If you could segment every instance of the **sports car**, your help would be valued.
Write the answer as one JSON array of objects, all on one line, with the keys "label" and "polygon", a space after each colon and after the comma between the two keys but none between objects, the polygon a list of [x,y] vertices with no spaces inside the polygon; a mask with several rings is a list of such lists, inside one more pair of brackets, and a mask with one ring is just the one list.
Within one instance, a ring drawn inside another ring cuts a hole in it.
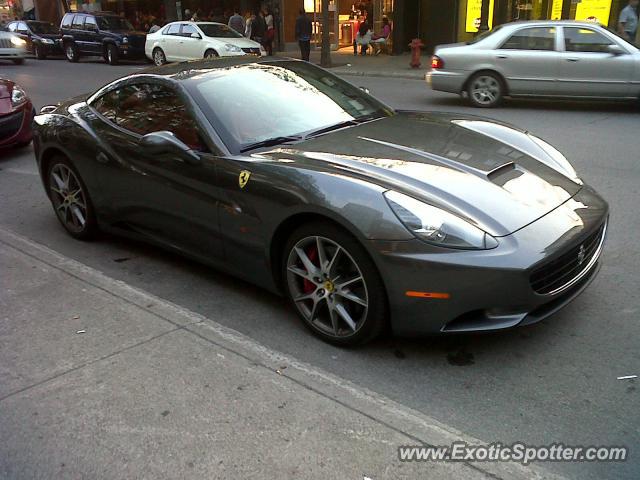
[{"label": "sports car", "polygon": [[71,236],[86,240],[102,230],[144,240],[202,261],[286,297],[309,329],[326,341],[341,345],[359,344],[389,331],[402,335],[497,330],[534,323],[557,311],[581,293],[596,275],[607,229],[608,205],[592,188],[584,184],[562,153],[535,135],[506,124],[470,115],[394,110],[361,89],[314,65],[297,60],[236,57],[183,63],[158,67],[114,81],[93,94],[45,107],[35,121],[34,149],[43,183],[58,219]]}]

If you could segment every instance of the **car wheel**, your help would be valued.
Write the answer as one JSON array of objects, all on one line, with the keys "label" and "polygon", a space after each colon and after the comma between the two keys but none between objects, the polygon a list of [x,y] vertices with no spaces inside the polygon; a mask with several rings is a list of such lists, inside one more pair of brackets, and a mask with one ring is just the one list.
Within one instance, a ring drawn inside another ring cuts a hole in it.
[{"label": "car wheel", "polygon": [[283,277],[288,297],[305,324],[318,336],[326,341],[337,345],[350,346],[364,343],[373,339],[381,333],[386,323],[387,302],[385,288],[375,266],[365,250],[357,240],[341,229],[329,223],[315,223],[301,226],[292,234],[285,247],[283,263]]},{"label": "car wheel", "polygon": [[155,48],[152,55],[154,64],[158,66],[164,65],[167,62],[165,54],[161,48]]},{"label": "car wheel", "polygon": [[78,239],[86,240],[92,238],[97,232],[97,224],[88,191],[78,172],[66,157],[57,156],[53,158],[47,171],[47,187],[50,199],[58,219],[70,235]]},{"label": "car wheel", "polygon": [[206,59],[211,59],[218,58],[219,56],[219,55],[216,51],[212,49],[209,49],[205,52],[204,57]]},{"label": "car wheel", "polygon": [[65,46],[65,55],[68,61],[74,63],[78,62],[79,58],[78,52],[76,46],[72,43],[68,42]]},{"label": "car wheel", "polygon": [[37,44],[35,45],[34,46],[34,55],[36,59],[41,60],[47,59],[43,47]]},{"label": "car wheel", "polygon": [[119,55],[117,47],[111,44],[107,46],[106,58],[107,62],[111,65],[117,65],[119,60]]},{"label": "car wheel", "polygon": [[20,59],[14,59],[12,60],[14,64],[19,65],[25,64],[24,63],[25,60],[22,58],[18,58]]},{"label": "car wheel", "polygon": [[503,84],[501,79],[497,75],[490,72],[480,72],[472,77],[469,82],[467,91],[469,99],[474,106],[484,108],[489,108],[497,106],[502,100],[503,96]]}]

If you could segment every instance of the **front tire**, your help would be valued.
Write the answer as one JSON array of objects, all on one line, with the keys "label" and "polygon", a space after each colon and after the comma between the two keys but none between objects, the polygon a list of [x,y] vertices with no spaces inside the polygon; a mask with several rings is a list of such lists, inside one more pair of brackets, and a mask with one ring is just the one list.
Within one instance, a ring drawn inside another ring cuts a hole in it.
[{"label": "front tire", "polygon": [[119,54],[118,50],[116,46],[112,44],[111,44],[107,46],[106,53],[106,59],[107,63],[113,66],[118,65],[119,59]]},{"label": "front tire", "polygon": [[73,43],[69,42],[65,45],[65,55],[68,61],[73,63],[77,63],[79,60],[79,55],[76,47]]},{"label": "front tire", "polygon": [[469,81],[467,89],[468,97],[473,106],[481,108],[492,108],[497,106],[502,102],[504,93],[504,88],[502,80],[498,75],[491,72],[479,72],[472,77]]},{"label": "front tire", "polygon": [[161,48],[158,47],[154,49],[152,53],[153,61],[156,66],[161,66],[167,63],[166,55],[165,54]]},{"label": "front tire", "polygon": [[87,188],[76,169],[66,157],[56,156],[50,162],[47,171],[47,190],[53,207],[58,219],[67,232],[73,237],[82,240],[89,240],[95,236],[98,229],[93,207]]},{"label": "front tire", "polygon": [[205,52],[204,57],[206,59],[214,59],[219,57],[219,55],[216,51],[212,49],[209,49]]},{"label": "front tire", "polygon": [[353,236],[333,224],[324,222],[315,222],[299,227],[291,236],[286,244],[283,257],[282,274],[287,295],[303,322],[315,334],[327,342],[342,346],[352,346],[365,343],[380,335],[386,325],[387,303],[386,291],[377,269],[364,248]]},{"label": "front tire", "polygon": [[37,44],[35,45],[34,46],[34,55],[36,59],[40,60],[44,60],[46,59],[46,55],[44,49],[41,45]]}]

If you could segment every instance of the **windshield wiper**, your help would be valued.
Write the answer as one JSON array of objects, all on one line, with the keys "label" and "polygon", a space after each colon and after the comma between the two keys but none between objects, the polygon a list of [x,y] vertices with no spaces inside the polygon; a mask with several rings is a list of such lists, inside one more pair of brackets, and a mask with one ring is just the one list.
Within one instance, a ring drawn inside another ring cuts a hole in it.
[{"label": "windshield wiper", "polygon": [[304,136],[305,139],[335,130],[346,127],[355,125],[358,123],[354,120],[350,120],[342,122],[332,125],[308,132]]},{"label": "windshield wiper", "polygon": [[271,138],[243,146],[240,150],[241,153],[243,153],[257,148],[273,146],[287,143],[300,140],[304,137],[300,136],[280,136]]}]

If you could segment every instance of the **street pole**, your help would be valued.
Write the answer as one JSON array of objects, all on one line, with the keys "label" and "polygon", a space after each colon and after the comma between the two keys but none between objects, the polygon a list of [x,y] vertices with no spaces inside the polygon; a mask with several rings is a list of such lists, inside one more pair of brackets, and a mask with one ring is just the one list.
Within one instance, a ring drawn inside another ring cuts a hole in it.
[{"label": "street pole", "polygon": [[330,42],[330,33],[329,10],[329,0],[322,0],[322,31],[321,54],[321,66],[326,68],[331,67]]},{"label": "street pole", "polygon": [[480,25],[478,29],[479,33],[485,32],[489,30],[489,14],[490,0],[482,0],[481,13],[481,18]]}]

